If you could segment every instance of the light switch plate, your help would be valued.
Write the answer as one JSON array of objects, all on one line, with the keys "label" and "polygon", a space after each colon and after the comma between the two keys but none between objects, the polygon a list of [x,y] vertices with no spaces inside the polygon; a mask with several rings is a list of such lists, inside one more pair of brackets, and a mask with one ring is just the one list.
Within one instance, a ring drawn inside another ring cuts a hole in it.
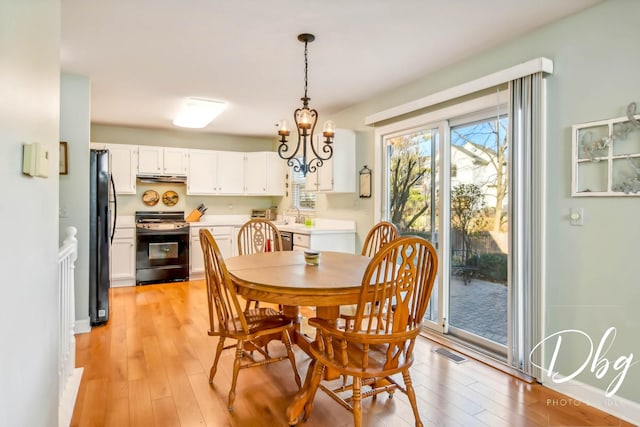
[{"label": "light switch plate", "polygon": [[583,226],[584,224],[584,213],[583,208],[571,208],[569,217],[570,219],[570,224],[576,226]]}]

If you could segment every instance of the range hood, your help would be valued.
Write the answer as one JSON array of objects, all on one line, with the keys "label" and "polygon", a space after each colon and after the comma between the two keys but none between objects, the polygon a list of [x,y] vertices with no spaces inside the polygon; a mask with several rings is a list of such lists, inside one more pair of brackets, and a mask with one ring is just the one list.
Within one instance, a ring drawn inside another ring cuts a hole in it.
[{"label": "range hood", "polygon": [[182,184],[186,184],[187,179],[186,176],[168,175],[139,175],[136,177],[138,182],[145,183],[165,183]]}]

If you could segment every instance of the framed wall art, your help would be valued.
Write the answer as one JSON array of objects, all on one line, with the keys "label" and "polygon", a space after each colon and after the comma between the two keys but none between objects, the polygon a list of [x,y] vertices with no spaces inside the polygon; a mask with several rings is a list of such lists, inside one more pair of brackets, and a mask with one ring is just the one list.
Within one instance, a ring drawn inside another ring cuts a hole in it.
[{"label": "framed wall art", "polygon": [[68,175],[68,147],[67,142],[61,140],[59,147],[59,175]]},{"label": "framed wall art", "polygon": [[573,154],[572,181],[572,196],[640,196],[640,122],[635,113],[635,103],[630,103],[627,109],[627,117],[611,119],[581,124],[572,126],[572,150]]}]

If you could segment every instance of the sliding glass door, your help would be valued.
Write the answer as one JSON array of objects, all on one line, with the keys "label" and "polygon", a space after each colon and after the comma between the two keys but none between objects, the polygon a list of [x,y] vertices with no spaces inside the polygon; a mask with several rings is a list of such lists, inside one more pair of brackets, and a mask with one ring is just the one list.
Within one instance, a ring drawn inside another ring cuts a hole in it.
[{"label": "sliding glass door", "polygon": [[416,125],[382,135],[384,178],[382,217],[394,223],[402,234],[421,235],[433,243],[439,254],[440,264],[438,277],[425,319],[427,327],[469,342],[497,356],[506,358],[509,335],[509,291],[508,268],[510,260],[509,241],[509,175],[512,171],[508,162],[508,152],[506,103],[496,105],[496,96],[486,98],[490,107],[478,108],[478,101],[473,104],[473,111],[443,116],[441,120],[419,123],[419,119],[411,120]]},{"label": "sliding glass door", "polygon": [[508,283],[509,237],[509,215],[507,117],[494,115],[474,120],[465,119],[451,122],[450,135],[450,169],[449,264],[448,332],[505,356],[508,337]]},{"label": "sliding glass door", "polygon": [[[388,194],[386,212],[388,212],[388,220],[397,226],[401,234],[419,235],[427,239],[437,248],[438,246],[440,221],[438,215],[439,196],[438,185],[439,166],[438,162],[441,128],[422,127],[413,131],[403,132],[393,135],[389,135],[386,140],[387,180]],[[426,320],[436,329],[439,321],[438,282],[436,282],[426,314]]]}]

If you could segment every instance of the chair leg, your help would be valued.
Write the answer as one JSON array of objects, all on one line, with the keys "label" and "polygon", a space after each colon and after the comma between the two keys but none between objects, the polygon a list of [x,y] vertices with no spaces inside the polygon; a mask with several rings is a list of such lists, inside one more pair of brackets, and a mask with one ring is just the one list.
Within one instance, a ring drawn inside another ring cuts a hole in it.
[{"label": "chair leg", "polygon": [[217,371],[217,365],[221,354],[224,348],[224,344],[225,338],[223,337],[219,337],[219,340],[214,358],[214,359],[210,372],[209,383],[213,385],[213,380],[215,375]]},{"label": "chair leg", "polygon": [[294,372],[294,377],[299,389],[303,386],[297,369],[296,364],[295,356],[292,350],[290,336],[287,330],[282,330],[282,341],[286,348],[288,356]]},{"label": "chair leg", "polygon": [[415,422],[415,427],[423,427],[423,424],[421,420],[417,405],[416,395],[414,390],[408,368],[404,370],[403,369],[402,374],[405,385],[406,393],[410,401],[412,409],[414,414]]},{"label": "chair leg", "polygon": [[362,377],[353,377],[353,388],[352,403],[354,423],[354,427],[361,427],[362,423],[362,397],[361,393],[362,385]]},{"label": "chair leg", "polygon": [[237,381],[237,379],[240,368],[243,351],[244,341],[238,339],[235,355],[233,367],[232,382],[228,400],[228,409],[230,412],[233,411],[233,405],[235,398],[235,392]]}]

